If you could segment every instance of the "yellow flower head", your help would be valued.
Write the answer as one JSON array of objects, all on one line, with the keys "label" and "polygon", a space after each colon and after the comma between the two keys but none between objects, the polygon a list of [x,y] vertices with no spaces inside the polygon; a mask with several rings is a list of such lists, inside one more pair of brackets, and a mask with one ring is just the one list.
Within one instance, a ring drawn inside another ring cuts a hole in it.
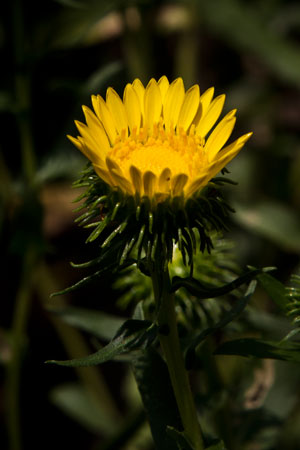
[{"label": "yellow flower head", "polygon": [[146,87],[137,79],[125,86],[123,101],[112,88],[107,88],[106,101],[99,95],[91,97],[94,111],[83,105],[86,124],[76,121],[76,125],[80,134],[77,138],[67,136],[92,163],[96,173],[103,181],[113,188],[117,188],[129,195],[147,196],[159,203],[170,197],[182,196],[186,199],[207,185],[211,179],[231,161],[241,149],[252,133],[246,134],[224,147],[232,132],[236,119],[234,110],[228,113],[211,132],[221,113],[226,95],[221,95],[213,99],[214,89],[210,88],[201,95],[199,86],[195,85],[186,91],[181,77],[170,83],[164,75],[158,82],[152,78]]},{"label": "yellow flower head", "polygon": [[213,99],[214,89],[210,88],[201,95],[198,84],[185,91],[181,77],[170,83],[164,75],[158,82],[152,78],[145,88],[138,79],[126,86],[122,100],[112,88],[107,89],[106,102],[100,95],[92,97],[93,111],[87,107],[83,107],[86,123],[75,122],[80,134],[77,138],[68,137],[92,163],[83,173],[75,186],[88,188],[81,197],[86,199],[79,209],[87,209],[76,221],[93,230],[86,241],[90,242],[97,238],[101,248],[100,256],[92,265],[107,259],[108,268],[113,264],[121,265],[136,261],[141,269],[146,260],[146,266],[162,258],[166,263],[172,260],[174,242],[178,245],[184,263],[193,267],[193,256],[197,249],[210,251],[213,246],[211,235],[212,230],[222,231],[227,228],[226,223],[229,213],[233,211],[224,199],[220,188],[224,182],[231,182],[225,177],[215,177],[240,150],[252,134],[246,134],[225,147],[234,127],[236,110],[229,112],[211,132],[221,113],[226,96],[221,95]]}]

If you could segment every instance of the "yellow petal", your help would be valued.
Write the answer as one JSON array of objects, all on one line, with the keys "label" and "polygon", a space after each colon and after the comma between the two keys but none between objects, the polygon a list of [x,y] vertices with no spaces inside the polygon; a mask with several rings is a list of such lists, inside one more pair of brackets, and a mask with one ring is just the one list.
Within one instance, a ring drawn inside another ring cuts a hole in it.
[{"label": "yellow petal", "polygon": [[83,146],[83,145],[78,139],[73,137],[74,136],[68,135],[67,136],[67,137],[80,151],[84,153]]},{"label": "yellow petal", "polygon": [[236,146],[238,145],[233,146],[231,143],[232,147],[230,146],[227,147],[231,147],[226,153],[222,155],[222,157],[217,159],[211,163],[208,167],[208,172],[209,174],[207,182],[210,180],[224,168],[239,152],[243,146],[243,145],[244,144]]},{"label": "yellow petal", "polygon": [[107,153],[110,148],[110,146],[107,135],[105,132],[102,124],[96,116],[88,107],[84,106],[82,108],[84,113],[87,125],[91,134],[97,143],[101,146],[101,150],[103,150],[103,154],[107,155]]},{"label": "yellow petal", "polygon": [[103,162],[95,151],[89,148],[85,143],[84,139],[80,136],[77,137],[77,139],[69,135],[67,135],[67,137],[83,154],[86,157],[91,161],[96,162],[101,165],[103,166]]},{"label": "yellow petal", "polygon": [[184,86],[182,78],[178,78],[172,82],[169,87],[166,94],[163,112],[164,119],[166,130],[169,131],[171,127],[173,129],[176,127],[178,118],[183,102],[185,94]]},{"label": "yellow petal", "polygon": [[218,153],[217,158],[219,161],[224,156],[230,153],[234,150],[235,150],[239,151],[251,137],[253,133],[251,132],[248,133],[242,136],[237,139],[232,143],[229,145],[225,147]]},{"label": "yellow petal", "polygon": [[127,84],[124,91],[124,104],[130,130],[136,129],[136,132],[138,132],[140,127],[141,121],[141,112],[140,103],[137,95],[131,84]]},{"label": "yellow petal", "polygon": [[217,97],[216,97],[210,105],[208,109],[206,114],[202,116],[197,127],[196,128],[196,133],[202,137],[203,139],[216,122],[218,119],[220,115],[224,105],[225,99],[225,95],[221,95]]},{"label": "yellow petal", "polygon": [[160,90],[158,86],[156,81],[152,78],[148,84],[146,88],[144,99],[144,122],[147,127],[152,131],[154,124],[158,122],[161,115],[161,111],[162,107]]},{"label": "yellow petal", "polygon": [[103,98],[99,95],[95,96],[92,96],[92,102],[95,112],[102,123],[110,141],[111,145],[113,145],[117,136],[117,133],[115,124],[112,116]]},{"label": "yellow petal", "polygon": [[186,131],[191,124],[195,116],[199,106],[200,91],[198,85],[195,85],[189,89],[186,93],[184,99],[179,115],[177,124],[177,128],[181,127]]},{"label": "yellow petal", "polygon": [[211,162],[216,156],[221,149],[225,144],[229,138],[233,130],[236,120],[235,116],[229,116],[229,119],[226,115],[213,131],[209,137],[206,143],[205,147],[205,151],[208,157],[208,161]]},{"label": "yellow petal", "polygon": [[165,97],[168,89],[169,87],[169,82],[166,76],[163,76],[159,79],[158,84],[158,85],[160,89],[162,101],[163,105],[164,103]]},{"label": "yellow petal", "polygon": [[129,170],[132,182],[134,188],[137,193],[142,194],[143,183],[141,171],[137,168],[135,166],[131,166]]},{"label": "yellow petal", "polygon": [[196,191],[203,187],[216,175],[236,156],[247,141],[251,137],[253,133],[247,133],[223,149],[221,151],[218,155],[218,158],[213,161],[206,169],[206,172],[204,173],[188,187],[186,194],[188,196],[192,195]]},{"label": "yellow petal", "polygon": [[106,155],[106,151],[101,148],[93,136],[90,132],[89,128],[84,124],[76,120],[75,124],[78,130],[82,137],[82,142],[79,136],[78,139],[79,141],[84,144],[83,150],[86,150],[86,155],[91,162],[100,163],[104,160]]},{"label": "yellow petal", "polygon": [[185,193],[186,197],[190,197],[194,192],[198,191],[198,190],[206,185],[209,179],[209,176],[207,172],[204,172],[196,179],[186,188]]},{"label": "yellow petal", "polygon": [[100,166],[96,164],[93,164],[94,167],[97,174],[103,181],[111,186],[114,186],[114,184],[112,180],[108,171],[109,170],[104,169]]},{"label": "yellow petal", "polygon": [[120,187],[122,190],[131,195],[134,194],[134,190],[132,184],[125,178],[121,169],[117,163],[110,158],[108,156],[106,159],[106,164],[111,178],[114,184],[112,185]]},{"label": "yellow petal", "polygon": [[212,87],[208,89],[200,96],[200,100],[202,107],[203,115],[205,115],[208,110],[209,107],[214,94],[214,88]]},{"label": "yellow petal", "polygon": [[120,136],[123,130],[125,130],[125,136],[128,137],[128,124],[127,117],[124,105],[122,101],[116,91],[112,88],[108,88],[106,96],[106,103],[114,121],[115,126]]},{"label": "yellow petal", "polygon": [[143,118],[144,112],[144,100],[145,88],[139,79],[135,79],[132,84],[132,86],[138,97],[140,104],[140,105],[142,116]]},{"label": "yellow petal", "polygon": [[165,168],[161,173],[159,177],[158,183],[159,189],[162,192],[166,193],[170,192],[171,188],[171,171],[169,168]]},{"label": "yellow petal", "polygon": [[200,100],[198,109],[194,119],[193,122],[195,125],[197,127],[201,119],[207,112],[209,106],[210,106],[214,93],[214,88],[212,87],[208,89],[200,96]]},{"label": "yellow petal", "polygon": [[172,191],[173,196],[177,196],[182,194],[183,189],[186,184],[188,180],[188,176],[185,174],[178,174],[174,176],[171,181]]},{"label": "yellow petal", "polygon": [[150,198],[152,198],[154,194],[156,189],[157,179],[156,175],[150,171],[146,171],[148,172],[145,172],[143,177],[144,189],[145,195],[149,197]]}]

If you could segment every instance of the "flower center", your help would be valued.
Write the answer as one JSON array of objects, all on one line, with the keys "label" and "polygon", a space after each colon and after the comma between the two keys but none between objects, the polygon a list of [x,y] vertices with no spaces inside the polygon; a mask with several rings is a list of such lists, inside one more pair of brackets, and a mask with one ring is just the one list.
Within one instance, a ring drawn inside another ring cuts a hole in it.
[{"label": "flower center", "polygon": [[141,128],[138,136],[135,131],[127,138],[119,138],[109,152],[108,156],[117,162],[124,174],[128,174],[129,170],[132,165],[139,169],[143,174],[147,171],[151,171],[158,177],[165,168],[169,168],[173,175],[183,173],[192,178],[206,162],[206,158],[203,147],[203,140],[191,130],[188,134],[184,130],[174,131],[166,131],[162,124],[156,124],[150,136],[146,129]]}]

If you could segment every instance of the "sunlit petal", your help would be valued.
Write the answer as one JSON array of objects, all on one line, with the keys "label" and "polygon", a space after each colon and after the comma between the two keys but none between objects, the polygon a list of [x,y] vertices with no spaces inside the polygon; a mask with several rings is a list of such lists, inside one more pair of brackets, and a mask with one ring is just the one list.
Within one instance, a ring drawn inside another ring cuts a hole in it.
[{"label": "sunlit petal", "polygon": [[195,85],[188,90],[185,95],[184,99],[179,115],[177,123],[177,127],[182,128],[186,131],[191,124],[194,118],[199,107],[200,90],[198,85]]},{"label": "sunlit petal", "polygon": [[192,86],[186,93],[182,78],[178,78],[170,84],[166,76],[162,76],[158,82],[152,78],[146,87],[137,79],[126,85],[122,100],[112,88],[107,88],[106,103],[100,95],[92,95],[93,112],[89,107],[83,107],[86,124],[75,121],[79,133],[77,137],[68,136],[71,141],[93,164],[96,172],[102,180],[113,188],[117,188],[128,195],[148,196],[155,202],[162,202],[169,197],[181,196],[186,199],[206,186],[213,177],[239,152],[251,135],[251,133],[246,134],[227,145],[236,121],[236,110],[231,111],[215,126],[221,114],[224,105],[225,95],[221,95],[213,99],[214,88],[209,88],[200,97],[200,89],[198,85]]},{"label": "sunlit petal", "polygon": [[106,103],[109,110],[115,123],[115,127],[120,135],[124,129],[126,137],[128,133],[128,122],[126,113],[124,105],[122,101],[119,96],[114,89],[108,88],[106,96]]},{"label": "sunlit petal", "polygon": [[184,99],[185,93],[184,86],[182,78],[178,78],[171,83],[166,93],[164,105],[163,112],[165,126],[166,130],[173,129],[176,127],[179,115]]},{"label": "sunlit petal", "polygon": [[137,133],[139,129],[141,122],[141,109],[139,100],[137,95],[131,84],[127,84],[124,91],[124,104],[130,130],[136,129]]},{"label": "sunlit petal", "polygon": [[152,78],[146,88],[144,99],[144,115],[145,125],[152,133],[154,123],[158,123],[161,113],[162,106],[161,99],[161,93],[156,81]]},{"label": "sunlit petal", "polygon": [[217,97],[216,97],[210,105],[206,113],[201,115],[202,116],[196,128],[196,130],[197,134],[204,138],[214,125],[218,119],[222,111],[224,105],[225,99],[225,95],[221,95]]}]

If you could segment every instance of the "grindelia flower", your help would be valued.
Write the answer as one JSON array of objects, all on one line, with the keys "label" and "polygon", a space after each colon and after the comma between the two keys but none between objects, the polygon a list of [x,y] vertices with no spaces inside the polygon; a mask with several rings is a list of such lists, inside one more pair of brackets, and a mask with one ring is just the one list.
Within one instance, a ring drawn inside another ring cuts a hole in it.
[{"label": "grindelia flower", "polygon": [[[156,258],[157,250],[167,262],[172,259],[173,245],[177,241],[185,263],[186,252],[192,265],[192,256],[196,246],[195,229],[199,234],[200,250],[210,249],[212,244],[209,234],[212,229],[220,230],[226,227],[225,220],[231,208],[225,203],[219,188],[222,183],[230,181],[223,177],[214,178],[241,149],[252,133],[246,134],[224,147],[234,128],[236,109],[230,112],[212,129],[220,116],[226,95],[221,95],[213,99],[214,89],[210,88],[201,95],[199,86],[195,85],[186,91],[182,79],[178,78],[170,84],[164,75],[159,81],[152,79],[145,88],[138,78],[126,86],[122,100],[112,88],[107,88],[106,101],[99,95],[91,97],[94,111],[83,105],[86,124],[75,121],[80,135],[76,138],[67,136],[92,163],[77,185],[87,186],[85,207],[89,210],[78,219],[83,224],[95,228],[88,240],[100,237],[101,248],[108,246],[118,235],[117,258],[123,263],[134,248],[138,250],[138,262],[145,256],[148,262]],[[99,215],[99,205],[102,219],[91,224],[91,219]]]},{"label": "grindelia flower", "polygon": [[80,134],[77,138],[68,137],[92,163],[98,176],[112,187],[118,187],[125,193],[132,195],[136,193],[161,201],[168,196],[183,195],[187,198],[207,184],[241,149],[252,133],[245,134],[223,149],[232,132],[236,119],[234,109],[226,115],[206,139],[206,137],[220,116],[226,95],[220,95],[213,100],[214,89],[210,88],[200,96],[199,86],[195,85],[185,92],[183,81],[180,77],[171,83],[164,76],[157,82],[152,78],[145,89],[139,79],[125,87],[123,101],[112,88],[107,89],[106,102],[100,95],[91,97],[95,113],[83,105],[86,125],[76,120],[76,125]]}]

